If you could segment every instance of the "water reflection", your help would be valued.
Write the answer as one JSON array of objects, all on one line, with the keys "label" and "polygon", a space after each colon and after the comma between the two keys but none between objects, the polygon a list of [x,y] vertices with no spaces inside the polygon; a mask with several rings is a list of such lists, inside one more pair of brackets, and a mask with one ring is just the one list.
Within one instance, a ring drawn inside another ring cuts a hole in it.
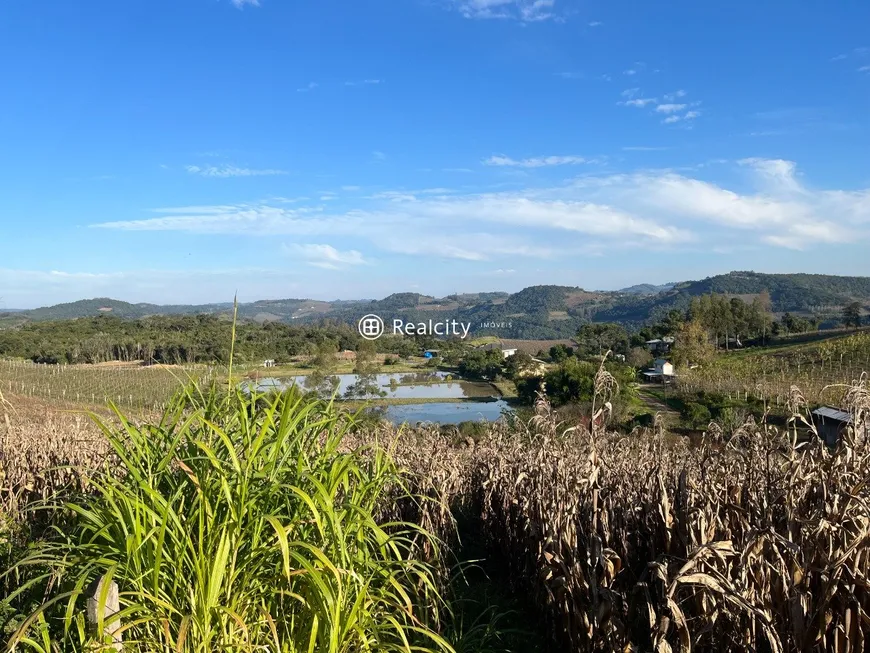
[{"label": "water reflection", "polygon": [[455,399],[497,397],[498,393],[490,384],[457,380],[445,372],[416,373],[370,374],[366,375],[346,374],[317,377],[265,378],[246,383],[246,387],[261,392],[277,391],[284,390],[296,385],[308,390],[312,390],[325,397],[336,395],[344,399],[370,399],[383,398],[406,399]]}]

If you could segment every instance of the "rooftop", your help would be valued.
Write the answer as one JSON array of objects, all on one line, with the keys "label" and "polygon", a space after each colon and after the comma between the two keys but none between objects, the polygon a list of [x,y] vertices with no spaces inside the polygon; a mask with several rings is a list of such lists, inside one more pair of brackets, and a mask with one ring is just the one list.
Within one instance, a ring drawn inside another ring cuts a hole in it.
[{"label": "rooftop", "polygon": [[822,407],[812,411],[812,414],[837,421],[847,423],[851,422],[852,416],[847,412],[830,407]]}]

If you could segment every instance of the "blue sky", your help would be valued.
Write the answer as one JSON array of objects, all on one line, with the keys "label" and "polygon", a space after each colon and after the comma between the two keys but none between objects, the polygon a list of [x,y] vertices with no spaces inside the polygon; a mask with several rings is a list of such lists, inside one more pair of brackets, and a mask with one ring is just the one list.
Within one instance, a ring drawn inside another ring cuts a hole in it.
[{"label": "blue sky", "polygon": [[578,2],[571,0],[235,0],[94,0],[84,3],[48,0],[0,4],[0,216],[0,307],[24,308],[96,296],[165,303],[243,300],[289,297],[368,298],[403,290],[442,294],[555,283],[602,289],[703,277],[735,269],[870,275],[870,3],[763,2]]}]

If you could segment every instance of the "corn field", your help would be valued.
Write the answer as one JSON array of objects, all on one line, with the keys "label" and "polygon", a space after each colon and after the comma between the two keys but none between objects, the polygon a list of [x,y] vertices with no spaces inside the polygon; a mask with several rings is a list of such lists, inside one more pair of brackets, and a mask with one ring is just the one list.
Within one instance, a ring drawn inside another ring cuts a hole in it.
[{"label": "corn field", "polygon": [[162,411],[175,393],[191,380],[207,382],[215,378],[217,373],[214,368],[194,365],[187,366],[91,365],[46,365],[23,361],[0,360],[0,389],[11,395],[79,405],[104,406],[110,402],[123,408],[138,411]]},{"label": "corn field", "polygon": [[[477,442],[439,428],[396,429],[388,424],[347,430],[340,444],[326,436],[310,455],[324,456],[323,445],[369,457],[379,470],[387,456],[406,472],[379,488],[377,503],[366,503],[379,524],[405,520],[429,535],[414,539],[409,549],[426,566],[439,559],[439,546],[453,546],[470,532],[458,530],[456,515],[472,515],[475,534],[485,540],[488,556],[529,606],[521,618],[540,633],[539,651],[863,651],[870,629],[870,442],[865,431],[848,431],[834,450],[798,436],[811,428],[808,399],[792,386],[785,400],[792,418],[784,430],[751,420],[727,437],[713,425],[698,445],[666,435],[658,419],[653,428],[623,435],[562,423],[542,395],[529,422],[497,423]],[[9,472],[3,482],[7,496],[46,496],[68,480],[45,477],[44,468],[65,459],[87,466],[104,459],[106,448],[98,437],[53,445],[34,426],[21,430],[13,416],[11,430],[0,442],[0,462]],[[251,418],[246,407],[225,429],[239,438],[235,457],[228,450],[224,475],[243,462],[247,446],[274,424],[293,431],[305,428],[307,409],[279,404]],[[176,502],[212,487],[215,501],[229,490],[212,478],[227,441],[215,434],[211,456],[188,459],[172,478]],[[456,650],[443,620],[410,599],[425,628],[431,650]],[[864,379],[846,389],[843,400],[858,425],[864,423],[870,411],[870,387]],[[606,418],[614,385],[599,371],[594,412]],[[185,612],[160,610],[169,625],[149,632],[157,639],[165,631],[175,647]],[[215,615],[226,631],[208,631],[211,650],[228,647],[241,632]],[[275,580],[309,572],[305,560],[285,559]],[[132,440],[168,431],[163,424],[123,427]],[[308,527],[329,511],[318,496],[318,511],[294,528],[308,528],[309,538],[323,537]],[[312,636],[312,615],[303,610],[297,616],[306,645]],[[221,592],[216,604],[239,610],[246,605]],[[321,622],[327,630],[342,619],[333,613]],[[423,580],[437,583],[436,569],[427,566]],[[290,642],[294,628],[282,623],[279,632]],[[333,572],[352,574],[353,558]],[[109,515],[86,529],[91,539]],[[170,594],[164,600],[180,606],[187,598]],[[246,612],[263,634],[270,630]],[[424,604],[437,605],[435,595],[426,595]],[[99,550],[103,557],[129,554]],[[139,581],[135,572],[122,588]],[[261,650],[301,650],[272,646]],[[177,650],[208,650],[182,645]],[[17,446],[23,436],[32,446]],[[63,556],[76,555],[67,545]]]}]

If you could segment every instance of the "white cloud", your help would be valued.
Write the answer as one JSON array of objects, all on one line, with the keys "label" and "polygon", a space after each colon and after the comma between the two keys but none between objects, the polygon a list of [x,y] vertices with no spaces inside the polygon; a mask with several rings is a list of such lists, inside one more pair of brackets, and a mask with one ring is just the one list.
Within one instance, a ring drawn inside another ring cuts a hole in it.
[{"label": "white cloud", "polygon": [[242,168],[230,165],[222,166],[203,166],[189,165],[184,167],[188,173],[206,177],[224,178],[237,177],[264,176],[284,175],[288,174],[286,171],[274,169],[260,169]]},{"label": "white cloud", "polygon": [[603,22],[599,21],[592,21],[588,23],[589,28],[590,27],[597,27],[603,25]]},{"label": "white cloud", "polygon": [[308,92],[318,87],[320,85],[319,84],[315,82],[311,82],[306,85],[306,86],[295,89],[299,92]]},{"label": "white cloud", "polygon": [[338,270],[357,265],[361,265],[366,263],[361,252],[356,250],[340,251],[328,244],[292,244],[283,246],[285,253],[299,257],[309,265],[325,269]]},{"label": "white cloud", "polygon": [[670,103],[666,104],[660,104],[656,107],[655,111],[659,113],[672,114],[681,111],[686,108],[687,104],[677,104]]},{"label": "white cloud", "polygon": [[344,191],[349,192],[353,192],[361,190],[361,186],[351,185],[346,185],[341,187],[341,190]]},{"label": "white cloud", "polygon": [[[693,120],[701,115],[701,112],[697,110],[691,110],[682,115],[678,115],[674,113],[666,117],[662,122],[665,124],[672,124],[684,121],[689,121]],[[686,105],[680,105],[683,109]],[[676,109],[678,111],[682,109]]]},{"label": "white cloud", "polygon": [[259,0],[231,0],[232,4],[239,9],[243,8],[247,5],[258,7],[260,6]]},{"label": "white cloud", "polygon": [[537,22],[557,17],[553,10],[555,6],[555,0],[447,0],[448,4],[457,8],[464,17],[478,19],[512,19],[527,22]]},{"label": "white cloud", "polygon": [[528,158],[520,160],[516,160],[504,155],[494,155],[483,161],[484,165],[497,166],[503,166],[533,168],[564,165],[574,165],[592,162],[588,159],[580,156],[573,155],[565,156],[549,156]]},{"label": "white cloud", "polygon": [[[356,207],[326,212],[322,207],[276,206],[272,203],[186,207],[159,210],[159,216],[92,225],[99,228],[129,231],[169,231],[242,237],[285,237],[305,242],[317,237],[344,238],[367,243],[374,249],[417,257],[433,256],[477,261],[524,257],[556,257],[597,250],[605,252],[624,247],[678,248],[694,241],[724,247],[753,243],[798,249],[822,243],[854,243],[870,236],[870,190],[814,190],[800,181],[795,163],[776,159],[748,158],[739,162],[757,189],[744,192],[671,171],[579,177],[568,185],[528,188],[522,191],[461,194],[440,188],[388,191],[357,200]],[[320,263],[353,265],[363,255],[304,245],[311,259]]]},{"label": "white cloud", "polygon": [[870,72],[870,65],[866,65],[858,68],[858,72]]},{"label": "white cloud", "polygon": [[372,151],[372,156],[375,160],[379,161],[383,161],[387,158],[385,153],[381,151],[377,150]]},{"label": "white cloud", "polygon": [[374,85],[381,84],[383,80],[377,79],[367,79],[359,81],[346,81],[344,86],[351,86]]},{"label": "white cloud", "polygon": [[630,88],[622,91],[621,96],[628,98],[634,98],[639,94],[641,89],[637,87],[633,87],[635,88]]},{"label": "white cloud", "polygon": [[627,69],[623,71],[624,76],[625,75],[630,76],[636,75],[638,71],[635,69]]},{"label": "white cloud", "polygon": [[678,99],[686,96],[686,91],[681,89],[673,93],[665,94],[663,99],[667,102],[673,102]]},{"label": "white cloud", "polygon": [[618,103],[625,106],[630,106],[635,107],[642,108],[646,106],[657,102],[657,98],[635,98],[633,99]]}]

